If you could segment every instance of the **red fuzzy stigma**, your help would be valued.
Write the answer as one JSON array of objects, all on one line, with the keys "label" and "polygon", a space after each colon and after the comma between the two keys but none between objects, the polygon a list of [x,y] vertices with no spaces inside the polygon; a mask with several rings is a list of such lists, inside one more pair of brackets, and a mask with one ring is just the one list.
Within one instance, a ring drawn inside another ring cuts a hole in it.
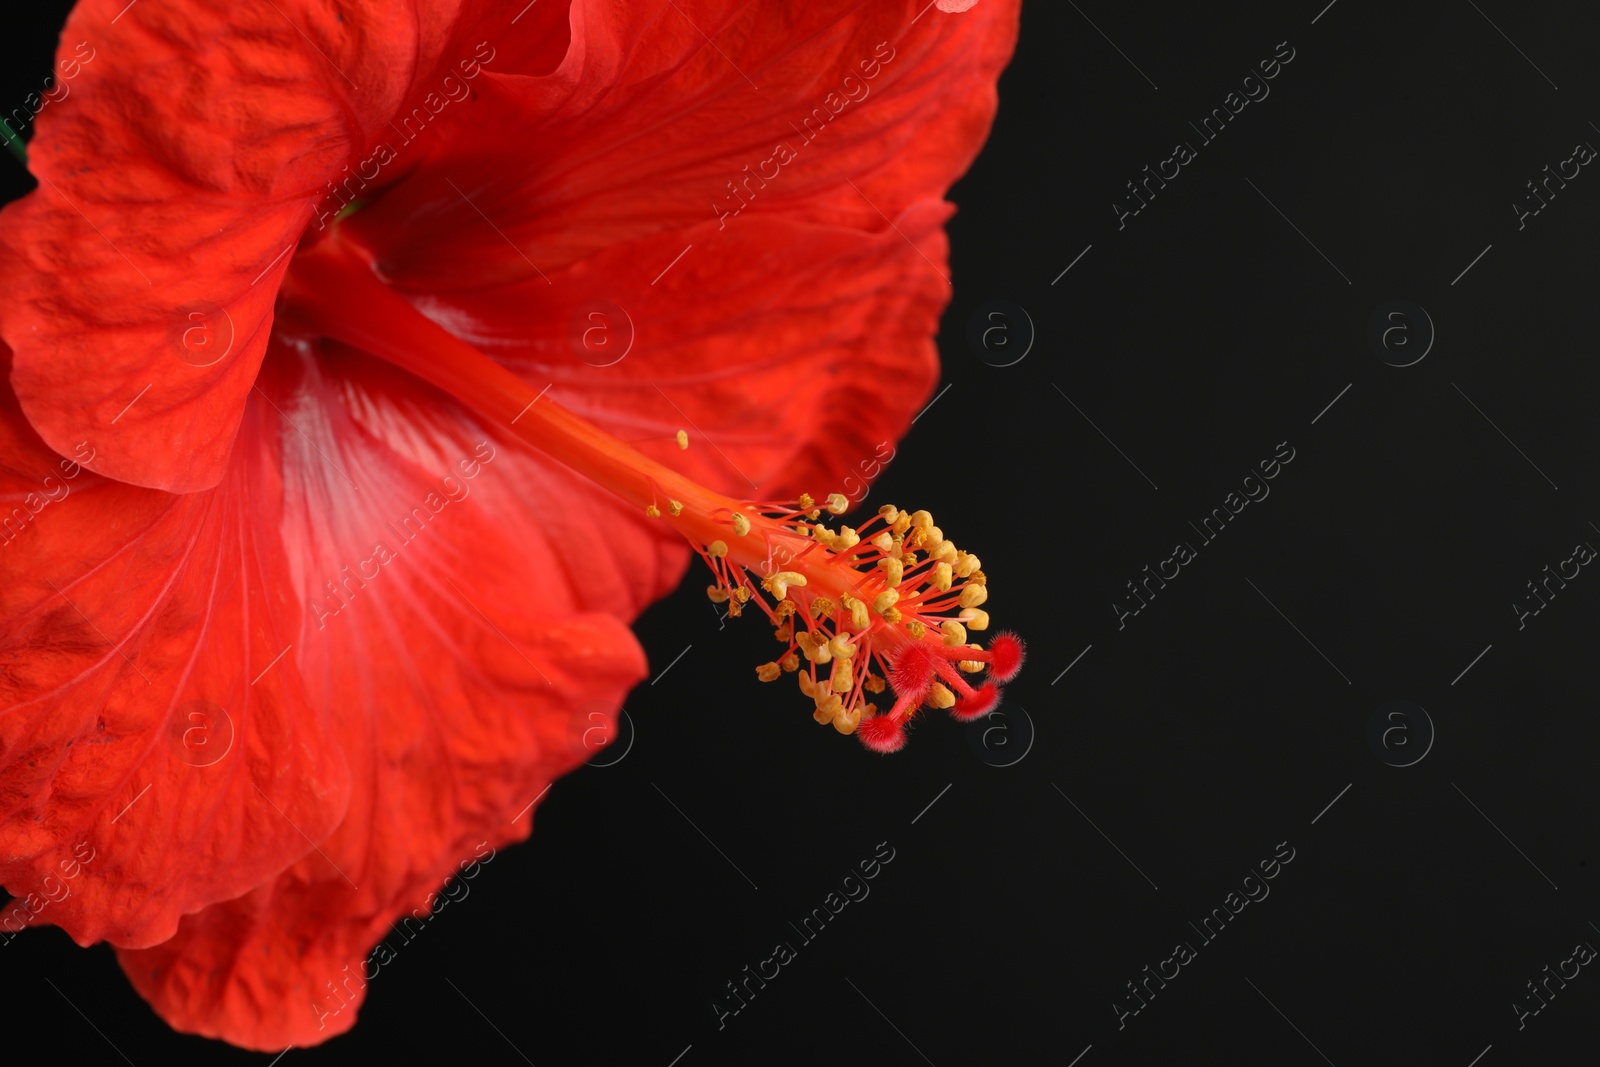
[{"label": "red fuzzy stigma", "polygon": [[989,714],[1000,703],[1001,691],[994,683],[988,682],[973,692],[972,696],[959,700],[950,710],[951,716],[959,722],[969,722]]},{"label": "red fuzzy stigma", "polygon": [[992,680],[1003,685],[1013,680],[1020,671],[1025,657],[1025,643],[1014,633],[1006,631],[996,635],[990,646],[991,659],[989,665],[989,672]]},{"label": "red fuzzy stigma", "polygon": [[906,733],[902,719],[885,715],[862,718],[855,734],[869,750],[883,754],[893,753],[903,748],[906,742]]},{"label": "red fuzzy stigma", "polygon": [[926,645],[919,641],[908,644],[901,649],[891,666],[890,680],[897,693],[907,693],[924,694],[935,680],[935,666],[934,655]]}]

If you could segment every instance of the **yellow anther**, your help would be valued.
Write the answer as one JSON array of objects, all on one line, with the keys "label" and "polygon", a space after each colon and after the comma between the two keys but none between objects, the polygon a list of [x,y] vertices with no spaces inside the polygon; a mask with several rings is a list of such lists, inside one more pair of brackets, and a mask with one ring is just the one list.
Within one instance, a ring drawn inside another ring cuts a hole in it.
[{"label": "yellow anther", "polygon": [[930,526],[925,529],[923,541],[925,550],[931,552],[937,546],[943,543],[944,539],[941,528],[934,526]]},{"label": "yellow anther", "polygon": [[781,600],[785,597],[789,586],[804,587],[807,583],[807,578],[801,573],[789,571],[781,571],[763,580],[763,586],[777,598]]},{"label": "yellow anther", "polygon": [[797,609],[796,603],[792,600],[785,599],[778,602],[775,608],[776,615],[780,618],[788,618],[796,613]]},{"label": "yellow anther", "polygon": [[826,637],[816,632],[803,632],[795,635],[795,640],[808,661],[817,664],[827,664],[832,660],[833,656]]},{"label": "yellow anther", "polygon": [[832,697],[828,702],[817,706],[813,713],[814,720],[820,724],[827,724],[834,721],[836,715],[843,710],[843,703],[836,697]]},{"label": "yellow anther", "polygon": [[655,518],[659,518],[662,513],[658,507],[653,504],[647,506],[645,510],[646,517]]},{"label": "yellow anther", "polygon": [[915,639],[920,641],[926,634],[926,628],[924,624],[917,620],[913,619],[907,623],[906,629],[909,635]]},{"label": "yellow anther", "polygon": [[817,523],[812,529],[812,535],[814,539],[826,547],[833,548],[839,536],[831,530]]},{"label": "yellow anther", "polygon": [[896,607],[891,607],[881,614],[886,622],[892,625],[900,623],[903,617],[901,611]]},{"label": "yellow anther", "polygon": [[831,547],[836,551],[843,551],[853,548],[862,540],[856,530],[847,526],[842,526]]},{"label": "yellow anther", "polygon": [[832,493],[826,499],[825,506],[826,510],[835,515],[841,515],[849,509],[849,499],[842,494],[838,493]]},{"label": "yellow anther", "polygon": [[853,657],[856,652],[856,646],[845,633],[834,634],[829,643],[833,654],[837,657],[847,659]]},{"label": "yellow anther", "polygon": [[965,552],[958,552],[954,567],[956,575],[963,578],[970,576],[980,568],[981,562],[978,556]]},{"label": "yellow anther", "polygon": [[953,572],[950,562],[939,562],[934,566],[932,583],[935,589],[941,592],[946,592],[951,588],[953,581]]},{"label": "yellow anther", "polygon": [[933,527],[933,518],[929,512],[925,510],[918,510],[911,515],[911,525],[925,529]]},{"label": "yellow anther", "polygon": [[906,533],[910,528],[912,524],[912,516],[902,511],[890,525],[890,532],[898,536]]},{"label": "yellow anther", "polygon": [[986,585],[980,584],[975,585],[968,583],[960,593],[959,603],[962,608],[977,608],[987,601],[987,592]]},{"label": "yellow anther", "polygon": [[884,573],[885,582],[891,589],[900,585],[903,579],[904,567],[900,559],[885,558],[879,561],[878,566]]},{"label": "yellow anther", "polygon": [[861,709],[846,709],[839,712],[832,718],[832,724],[837,731],[844,735],[849,735],[854,733],[858,726],[861,718]]},{"label": "yellow anther", "polygon": [[777,662],[770,662],[761,665],[756,668],[756,672],[759,680],[763,682],[771,682],[777,680],[782,670]]},{"label": "yellow anther", "polygon": [[899,593],[893,589],[888,589],[874,597],[873,610],[881,615],[895,605],[899,599]]},{"label": "yellow anther", "polygon": [[750,521],[746,516],[739,512],[733,512],[731,518],[732,528],[735,536],[742,537],[747,535],[751,528]]},{"label": "yellow anther", "polygon": [[732,597],[738,604],[742,605],[748,602],[751,598],[752,594],[749,588],[741,585],[732,590]]},{"label": "yellow anther", "polygon": [[848,693],[853,685],[853,662],[848,658],[835,658],[831,678],[831,687],[834,693],[839,694]]},{"label": "yellow anther", "polygon": [[[958,667],[962,672],[969,673],[977,673],[985,669],[987,665],[980,661],[964,660],[958,662]],[[967,647],[981,650],[981,646],[975,643],[969,643]]]},{"label": "yellow anther", "polygon": [[986,630],[989,625],[989,614],[981,608],[969,608],[960,612],[958,617],[971,630],[979,631]]},{"label": "yellow anther", "polygon": [[809,511],[815,506],[815,500],[807,493],[802,493],[797,500],[797,510],[802,512]]},{"label": "yellow anther", "polygon": [[870,543],[886,554],[892,554],[892,550],[894,546],[894,538],[888,531],[884,531],[872,539]]},{"label": "yellow anther", "polygon": [[789,673],[793,673],[798,669],[800,660],[798,656],[792,651],[782,656],[778,662],[782,670]]},{"label": "yellow anther", "polygon": [[676,434],[676,440],[680,450],[687,450],[689,443],[689,439],[686,431],[680,429]]},{"label": "yellow anther", "polygon": [[846,594],[841,597],[841,603],[844,609],[850,613],[849,628],[855,631],[865,630],[870,624],[870,618],[866,604],[858,599]]},{"label": "yellow anther", "polygon": [[835,609],[834,601],[826,597],[815,597],[811,603],[811,609],[814,618],[821,620],[831,617]]},{"label": "yellow anther", "polygon": [[900,559],[903,567],[908,569],[917,565],[918,558],[915,552],[907,551],[901,555]]},{"label": "yellow anther", "polygon": [[776,640],[780,642],[787,643],[792,640],[793,634],[792,621],[786,619],[785,621],[776,626],[774,632]]},{"label": "yellow anther", "polygon": [[708,598],[714,603],[724,603],[728,601],[729,597],[729,592],[727,588],[715,585],[711,585],[706,588]]},{"label": "yellow anther", "polygon": [[930,689],[926,702],[928,706],[937,709],[944,709],[952,707],[956,701],[954,693],[941,683],[935,682]]},{"label": "yellow anther", "polygon": [[937,547],[929,551],[930,558],[946,564],[953,564],[958,556],[958,551],[953,542],[947,540],[939,543]]},{"label": "yellow anther", "polygon": [[809,671],[802,671],[797,674],[797,680],[801,691],[805,696],[815,699],[817,689]]},{"label": "yellow anther", "polygon": [[882,505],[878,510],[878,514],[887,523],[892,523],[896,521],[899,516],[899,512],[895,505]]},{"label": "yellow anther", "polygon": [[726,556],[729,550],[727,544],[720,539],[712,541],[707,550],[709,555],[714,558],[721,558]]},{"label": "yellow anther", "polygon": [[884,692],[886,688],[886,681],[882,676],[869,672],[863,684],[864,688],[870,693],[877,694]]},{"label": "yellow anther", "polygon": [[682,501],[670,500],[668,511],[671,516],[676,517],[681,515],[684,508]]},{"label": "yellow anther", "polygon": [[967,634],[965,628],[960,622],[953,620],[945,620],[940,627],[944,635],[943,643],[947,646],[953,646],[964,645],[967,640]]},{"label": "yellow anther", "polygon": [[966,577],[966,582],[971,585],[987,585],[987,576],[982,570],[978,570]]}]

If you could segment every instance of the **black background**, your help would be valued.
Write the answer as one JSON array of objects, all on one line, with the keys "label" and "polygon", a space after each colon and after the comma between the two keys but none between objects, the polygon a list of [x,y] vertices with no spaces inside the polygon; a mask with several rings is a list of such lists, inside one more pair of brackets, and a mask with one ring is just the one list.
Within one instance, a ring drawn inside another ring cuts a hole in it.
[{"label": "black background", "polygon": [[[930,508],[948,536],[983,556],[995,623],[1024,633],[1031,656],[983,750],[983,730],[932,717],[899,755],[882,759],[810,721],[804,701],[761,687],[749,667],[771,657],[771,633],[751,618],[722,625],[697,574],[638,623],[655,672],[689,651],[627,702],[635,743],[620,761],[563,779],[540,806],[532,842],[506,851],[374,980],[355,1032],[282,1063],[441,1059],[491,1063],[840,1064],[1547,1064],[1591,1046],[1600,980],[1584,972],[1520,1030],[1511,1003],[1584,939],[1597,944],[1594,636],[1600,581],[1586,569],[1520,631],[1511,603],[1584,540],[1600,544],[1592,246],[1600,225],[1600,180],[1587,168],[1520,231],[1511,204],[1581,141],[1600,145],[1593,5],[1339,2],[1081,5],[1030,0],[991,143],[951,196],[954,294],[940,337],[949,389],[915,426],[866,502]],[[105,945],[84,952],[49,927],[0,949],[12,1043],[45,1031],[57,1055],[93,1062],[212,1063],[272,1060],[169,1031],[129,988]],[[1112,203],[1283,42],[1296,57],[1196,160],[1119,230]],[[1438,338],[1419,364],[1387,366],[1366,341],[1369,316],[1396,298],[1425,307]],[[965,341],[970,315],[994,298],[1025,307],[1037,334],[1021,363],[991,367]],[[1423,706],[1438,734],[1420,763],[1389,767],[1367,740],[1373,711],[1395,698]],[[12,32],[2,99],[19,101],[45,77],[64,3]],[[1283,441],[1296,457],[1212,544],[1190,530]],[[811,945],[790,930],[882,842],[896,857]],[[1210,945],[1191,930],[1283,842],[1295,857]],[[785,940],[799,956],[720,1029],[710,1001]],[[1182,540],[1199,555],[1120,630],[1113,602]],[[1183,940],[1199,955],[1120,1029],[1113,1001]],[[17,164],[3,160],[8,199],[32,186]]]}]

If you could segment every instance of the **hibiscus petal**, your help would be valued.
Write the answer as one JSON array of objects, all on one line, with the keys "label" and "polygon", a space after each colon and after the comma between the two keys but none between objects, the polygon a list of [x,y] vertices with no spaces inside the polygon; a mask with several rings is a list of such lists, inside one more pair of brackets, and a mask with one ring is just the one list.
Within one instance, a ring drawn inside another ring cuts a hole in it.
[{"label": "hibiscus petal", "polygon": [[[263,1050],[321,1041],[353,1024],[355,1011],[328,1019],[326,983],[355,968],[396,917],[411,912],[478,847],[526,838],[532,817],[512,818],[590,753],[588,733],[611,724],[625,692],[645,675],[643,653],[619,616],[578,606],[602,600],[632,613],[671,586],[687,548],[623,523],[619,505],[517,444],[488,444],[468,415],[426,386],[365,358],[312,361],[280,348],[266,366],[221,485],[187,497],[117,485],[94,476],[11,544],[94,620],[65,625],[65,601],[49,612],[7,602],[6,676],[31,699],[0,714],[0,798],[15,800],[0,823],[0,882],[27,890],[82,838],[98,853],[71,896],[42,915],[83,941],[112,939],[137,987],[172,1025]],[[145,682],[181,679],[168,643],[192,662],[189,689],[229,712],[236,750],[198,768],[181,748],[182,703],[149,697]],[[48,535],[50,521],[103,527],[119,566],[95,566],[102,545]],[[218,572],[251,567],[226,551],[240,546],[269,560],[272,581],[210,584]],[[13,471],[48,470],[52,455],[39,444],[10,441],[4,452]],[[635,538],[596,546],[576,533],[592,524],[637,530]],[[126,661],[84,632],[96,625],[125,650]],[[252,635],[259,650],[287,647],[284,657],[238,650]],[[166,523],[150,533],[133,517],[149,512]],[[562,518],[534,523],[530,500]],[[120,747],[101,743],[97,708]],[[263,546],[245,540],[248,530],[278,533]],[[249,522],[224,522],[232,502]]]},{"label": "hibiscus petal", "polygon": [[[349,220],[349,228],[378,253],[381,273],[400,288],[438,292],[531,278],[644,235],[690,229],[750,202],[745,214],[721,222],[728,230],[759,214],[876,231],[920,199],[938,200],[975,157],[997,108],[995,82],[1014,45],[1019,4],[1002,0],[960,19],[916,15],[927,6],[914,0],[763,5],[719,0],[658,6],[592,2],[571,4],[571,50],[551,74],[533,78],[498,63],[483,76],[467,122],[440,126],[437,151],[416,173]],[[538,153],[521,166],[505,167],[507,145],[536,144]],[[770,179],[776,145],[788,143],[796,157]]]},{"label": "hibiscus petal", "polygon": [[[370,250],[382,275],[452,331],[500,357],[530,381],[569,385],[562,402],[625,437],[668,436],[687,421],[716,447],[672,462],[708,484],[737,492],[849,489],[907,427],[937,382],[934,330],[949,293],[942,195],[975,156],[996,107],[995,81],[1014,44],[1018,4],[998,1],[961,19],[915,18],[925,3],[767,6],[722,2],[660,8],[578,2],[571,6],[572,47],[563,63],[544,78],[490,71],[467,124],[440,130],[443,145],[418,172],[346,222],[348,231]],[[574,351],[589,322],[604,323],[617,346],[636,341],[624,362],[599,368],[603,353]],[[508,170],[496,156],[517,140],[536,139],[542,162]],[[770,182],[778,143],[795,154]]]},{"label": "hibiscus petal", "polygon": [[[119,959],[139,992],[176,1028],[274,1052],[290,1044],[308,1047],[354,1025],[371,950],[400,916],[426,921],[441,906],[434,891],[487,849],[526,839],[535,814],[528,810],[552,782],[588,756],[582,731],[609,728],[624,694],[644,675],[643,656],[622,624],[607,614],[585,615],[545,629],[517,625],[486,583],[472,585],[469,596],[517,646],[514,649],[490,628],[459,646],[452,635],[442,638],[416,631],[402,644],[366,645],[374,637],[387,638],[382,618],[407,609],[410,596],[437,597],[443,622],[455,606],[451,586],[386,575],[370,603],[352,606],[348,640],[329,639],[327,662],[313,670],[346,699],[378,683],[384,686],[378,720],[354,716],[344,740],[362,784],[346,818],[319,850],[246,898],[222,903],[184,919],[176,938],[145,950],[119,950]],[[526,678],[528,661],[550,679]],[[472,570],[456,571],[450,583],[461,586]]]},{"label": "hibiscus petal", "polygon": [[[0,882],[19,892],[39,888],[80,841],[96,853],[90,872],[46,916],[85,945],[104,938],[126,945],[151,945],[172,936],[181,915],[249,890],[297,859],[340,824],[351,783],[326,706],[285,698],[281,689],[250,683],[296,636],[300,607],[286,596],[290,562],[271,525],[263,523],[283,490],[275,452],[263,449],[240,457],[232,481],[207,494],[183,497],[126,486],[74,468],[44,446],[19,415],[14,396],[0,392],[0,493],[8,506],[0,614],[7,622],[0,640]],[[59,496],[17,527],[41,492]],[[296,664],[292,660],[271,668],[296,687]]]},{"label": "hibiscus petal", "polygon": [[[396,917],[415,912],[426,919],[433,889],[483,849],[526,838],[531,826],[530,802],[590,754],[582,732],[611,722],[626,692],[646,674],[643,654],[622,620],[610,612],[582,610],[602,597],[624,605],[657,597],[681,570],[684,549],[658,536],[595,544],[592,530],[621,524],[615,505],[515,442],[488,443],[471,417],[425,385],[362,358],[306,363],[263,386],[291,425],[282,529],[308,607],[296,653],[306,701],[343,709],[335,727],[358,784],[343,822],[319,848],[259,891],[186,918],[174,940],[119,956],[136,986],[173,1025],[263,1050],[316,1043],[353,1025],[365,958]],[[545,517],[535,526],[529,503]]]},{"label": "hibiscus petal", "polygon": [[8,280],[0,331],[16,353],[11,382],[28,417],[48,445],[65,454],[92,429],[98,443],[92,469],[125,482],[184,492],[217,484],[266,345],[277,284],[330,182],[435,67],[454,19],[455,4],[367,3],[360,20],[344,20],[333,7],[296,0],[246,6],[222,2],[144,3],[132,12],[120,0],[82,0],[69,17],[62,39],[116,51],[82,65],[69,97],[42,114],[29,165],[42,187],[0,212],[0,270]]}]

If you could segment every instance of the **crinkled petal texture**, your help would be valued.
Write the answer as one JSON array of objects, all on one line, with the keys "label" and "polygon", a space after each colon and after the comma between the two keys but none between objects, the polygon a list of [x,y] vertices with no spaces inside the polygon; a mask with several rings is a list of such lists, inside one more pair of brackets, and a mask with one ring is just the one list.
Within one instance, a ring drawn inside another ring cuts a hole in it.
[{"label": "crinkled petal texture", "polygon": [[[259,403],[250,403],[236,454],[263,448],[256,425],[282,449],[296,482],[280,509],[256,516],[293,546],[287,579],[279,589],[299,606],[291,651],[251,687],[333,719],[335,745],[352,784],[337,827],[291,853],[298,861],[242,898],[213,905],[183,919],[170,941],[122,948],[119,955],[135,986],[177,1026],[265,1049],[313,1042],[351,1026],[356,1012],[342,1007],[358,990],[363,960],[399,914],[429,914],[424,896],[484,851],[527,836],[533,814],[518,815],[557,777],[586,758],[585,731],[613,715],[646,668],[640,647],[617,614],[581,605],[591,594],[635,606],[658,594],[679,571],[681,548],[641,537],[572,555],[589,530],[627,524],[621,506],[497,436],[433,391],[367,359],[294,356],[270,354]],[[263,820],[281,819],[265,795],[254,798]],[[594,583],[580,599],[577,583]]]},{"label": "crinkled petal texture", "polygon": [[73,9],[62,42],[87,41],[94,57],[78,68],[66,99],[42,112],[29,163],[42,188],[6,210],[6,237],[0,259],[13,309],[3,323],[14,354],[12,384],[32,425],[55,451],[67,453],[87,435],[98,440],[93,470],[126,482],[183,492],[218,484],[267,343],[278,281],[326,183],[434,70],[461,15],[458,3],[367,0],[347,16],[320,2],[239,4],[221,0],[147,0],[131,10],[113,0],[87,0]]},{"label": "crinkled petal texture", "polygon": [[[0,335],[13,351],[0,401],[0,494],[9,513],[0,560],[0,881],[82,942],[111,940],[138,989],[173,1026],[262,1050],[318,1043],[354,1023],[364,957],[396,918],[420,910],[459,865],[530,832],[529,802],[586,756],[585,734],[646,672],[627,623],[682,576],[686,545],[432,388],[367,355],[274,327],[273,300],[298,243],[337,225],[415,307],[611,432],[719,490],[758,497],[831,490],[906,428],[937,380],[933,335],[948,294],[943,193],[974,157],[995,111],[995,82],[1015,39],[1017,0],[989,0],[959,17],[907,3],[546,0],[522,12],[488,3],[219,5],[87,0],[74,13],[62,40],[131,41],[123,61],[86,64],[69,97],[43,114],[31,154],[42,188],[0,216]],[[60,882],[78,842],[95,856]]]},{"label": "crinkled petal texture", "polygon": [[[467,122],[438,124],[431,154],[415,173],[349,220],[349,232],[373,251],[380,274],[448,328],[502,359],[593,420],[627,419],[641,436],[671,432],[687,418],[726,454],[685,456],[686,471],[725,488],[838,489],[884,441],[901,435],[938,380],[935,326],[949,297],[944,192],[973,160],[995,114],[995,82],[1014,45],[1017,0],[957,18],[926,11],[926,3],[614,3],[570,4],[571,48],[548,77],[528,77],[488,67]],[[635,345],[624,360],[598,371],[590,365],[615,357],[592,346],[573,359],[575,337],[597,324]],[[549,164],[510,170],[501,164],[504,145],[527,139]]]}]

